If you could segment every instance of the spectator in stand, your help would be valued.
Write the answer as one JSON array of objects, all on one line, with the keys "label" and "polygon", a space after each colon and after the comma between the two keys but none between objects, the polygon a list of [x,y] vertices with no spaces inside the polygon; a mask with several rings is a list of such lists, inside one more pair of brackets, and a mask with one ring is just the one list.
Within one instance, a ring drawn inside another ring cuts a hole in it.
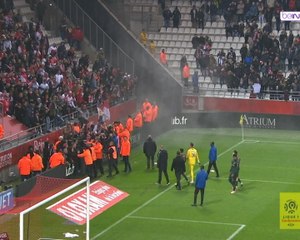
[{"label": "spectator in stand", "polygon": [[166,55],[165,49],[162,49],[160,55],[160,61],[163,65],[168,66],[167,53]]},{"label": "spectator in stand", "polygon": [[38,3],[37,3],[35,8],[36,16],[40,24],[43,24],[43,20],[46,10],[46,4],[44,0],[39,0]]},{"label": "spectator in stand", "polygon": [[198,12],[195,5],[194,4],[190,12],[191,20],[193,29],[194,28],[198,27],[197,26],[197,18]]},{"label": "spectator in stand", "polygon": [[81,50],[81,42],[83,41],[84,37],[83,33],[79,26],[76,26],[76,27],[72,29],[71,34],[71,46],[75,47],[75,49],[80,50]]},{"label": "spectator in stand", "polygon": [[149,46],[149,50],[151,54],[155,55],[156,51],[156,45],[154,41],[152,40],[151,39]]},{"label": "spectator in stand", "polygon": [[164,26],[167,30],[168,27],[170,27],[170,21],[172,17],[172,13],[168,7],[166,7],[163,11]]},{"label": "spectator in stand", "polygon": [[181,14],[177,6],[176,6],[172,14],[173,22],[173,27],[178,28],[179,28],[179,26],[181,19]]},{"label": "spectator in stand", "polygon": [[26,153],[19,161],[18,163],[18,167],[21,178],[21,180],[22,182],[26,181],[30,178],[31,174],[31,161],[29,157],[28,157]]},{"label": "spectator in stand", "polygon": [[145,46],[147,45],[148,38],[147,35],[146,31],[143,29],[142,30],[139,37],[141,43]]},{"label": "spectator in stand", "polygon": [[201,28],[203,30],[205,26],[205,16],[203,7],[200,7],[196,14],[197,14],[196,18],[198,23],[198,28]]}]

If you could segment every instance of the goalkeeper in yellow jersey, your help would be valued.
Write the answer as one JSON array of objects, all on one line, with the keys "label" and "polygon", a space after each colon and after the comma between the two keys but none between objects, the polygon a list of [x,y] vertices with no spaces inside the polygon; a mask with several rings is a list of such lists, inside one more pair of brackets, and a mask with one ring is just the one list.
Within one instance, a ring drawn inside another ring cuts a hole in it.
[{"label": "goalkeeper in yellow jersey", "polygon": [[194,168],[196,164],[196,163],[200,164],[199,156],[197,151],[194,147],[194,144],[192,143],[190,143],[190,148],[187,150],[186,159],[189,165],[190,169],[191,182],[189,183],[193,184],[194,182]]}]

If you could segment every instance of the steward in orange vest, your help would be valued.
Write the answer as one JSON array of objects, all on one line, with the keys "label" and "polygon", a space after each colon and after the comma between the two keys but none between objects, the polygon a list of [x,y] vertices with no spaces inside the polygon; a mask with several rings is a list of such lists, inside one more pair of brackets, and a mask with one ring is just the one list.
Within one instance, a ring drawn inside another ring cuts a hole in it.
[{"label": "steward in orange vest", "polygon": [[60,165],[66,164],[65,163],[65,158],[62,153],[61,150],[62,149],[57,149],[57,152],[52,155],[49,160],[50,168],[54,168]]},{"label": "steward in orange vest", "polygon": [[128,115],[128,118],[126,122],[126,127],[130,133],[133,132],[133,128],[134,128],[133,124],[133,120],[131,116],[132,115]]},{"label": "steward in orange vest", "polygon": [[152,107],[147,107],[146,111],[143,113],[143,118],[145,123],[151,123],[152,119]]},{"label": "steward in orange vest", "polygon": [[124,163],[125,165],[124,172],[128,173],[132,171],[131,166],[129,160],[129,158],[131,150],[131,144],[128,138],[125,136],[123,139],[121,147],[121,152],[120,152],[123,158]]},{"label": "steward in orange vest", "polygon": [[159,108],[157,104],[154,104],[152,110],[152,121],[155,121],[156,120],[158,116]]},{"label": "steward in orange vest", "polygon": [[18,163],[18,167],[22,182],[23,181],[25,181],[29,179],[31,174],[31,161],[27,154],[25,155],[20,159]]},{"label": "steward in orange vest", "polygon": [[100,139],[97,139],[95,144],[94,147],[95,152],[96,156],[96,160],[95,165],[96,163],[96,169],[100,169],[99,170],[102,176],[104,174],[103,163],[103,146],[100,142]]},{"label": "steward in orange vest", "polygon": [[112,172],[113,168],[115,169],[116,173],[115,173],[116,175],[119,174],[118,165],[118,157],[117,149],[112,140],[109,144],[108,150],[107,151],[108,159],[109,171],[109,175],[106,177],[112,177]]},{"label": "steward in orange vest", "polygon": [[160,55],[160,62],[164,65],[168,65],[167,56],[165,52],[165,49],[162,49]]},{"label": "steward in orange vest", "polygon": [[134,119],[134,127],[137,128],[141,128],[143,125],[143,117],[141,112],[138,112],[135,118]]},{"label": "steward in orange vest", "polygon": [[43,162],[43,160],[38,150],[36,150],[34,155],[31,159],[31,169],[33,173],[33,176],[37,175],[41,173],[44,167]]},{"label": "steward in orange vest", "polygon": [[92,151],[88,145],[85,145],[84,149],[82,153],[78,153],[77,155],[79,158],[83,158],[85,163],[86,168],[86,172],[88,176],[92,179],[93,162]]},{"label": "steward in orange vest", "polygon": [[190,69],[187,63],[186,63],[184,67],[183,66],[182,74],[184,82],[184,86],[187,87],[188,85],[188,80],[190,76]]}]

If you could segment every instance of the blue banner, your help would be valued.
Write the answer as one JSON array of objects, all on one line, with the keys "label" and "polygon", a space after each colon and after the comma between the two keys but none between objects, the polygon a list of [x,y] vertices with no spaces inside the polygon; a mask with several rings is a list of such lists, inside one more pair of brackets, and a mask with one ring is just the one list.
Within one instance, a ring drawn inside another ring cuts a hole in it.
[{"label": "blue banner", "polygon": [[15,203],[14,202],[14,195],[13,190],[12,188],[8,190],[3,192],[0,192],[0,215],[3,214],[4,214],[13,208]]}]

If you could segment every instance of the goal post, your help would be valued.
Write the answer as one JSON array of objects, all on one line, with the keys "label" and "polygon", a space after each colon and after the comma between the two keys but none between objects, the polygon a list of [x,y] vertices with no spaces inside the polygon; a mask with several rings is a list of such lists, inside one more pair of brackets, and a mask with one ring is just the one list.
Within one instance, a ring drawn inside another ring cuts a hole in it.
[{"label": "goal post", "polygon": [[86,220],[85,239],[88,240],[90,235],[90,220],[89,222],[90,216],[89,214],[90,210],[90,203],[89,205],[90,199],[90,179],[91,178],[87,177],[69,186],[57,193],[56,193],[49,197],[20,212],[19,221],[19,239],[22,240],[26,239],[24,235],[24,228],[25,230],[24,223],[24,218],[26,214],[30,214],[30,212],[55,199],[78,187],[83,184],[85,184],[86,192]]}]

